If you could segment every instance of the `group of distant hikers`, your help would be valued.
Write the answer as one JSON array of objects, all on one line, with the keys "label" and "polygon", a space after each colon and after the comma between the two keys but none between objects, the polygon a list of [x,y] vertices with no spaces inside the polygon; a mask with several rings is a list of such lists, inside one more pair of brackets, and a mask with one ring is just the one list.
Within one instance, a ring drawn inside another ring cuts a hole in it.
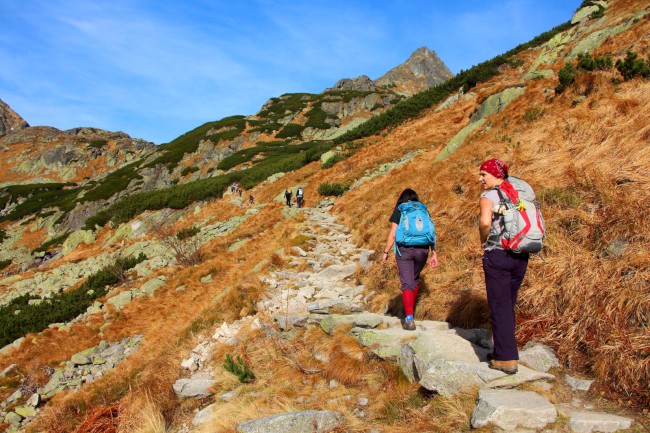
[{"label": "group of distant hikers", "polygon": [[[525,275],[530,254],[541,251],[545,228],[532,188],[526,182],[508,174],[508,166],[499,159],[493,158],[485,161],[480,167],[478,180],[484,191],[480,197],[479,237],[483,255],[482,259],[494,345],[493,352],[488,355],[489,367],[510,374],[517,373],[518,352],[515,336],[515,307],[518,291]],[[381,260],[385,264],[393,248],[400,279],[404,312],[402,327],[407,330],[415,330],[414,308],[420,285],[420,274],[428,261],[432,269],[438,266],[435,226],[425,204],[421,203],[416,192],[409,188],[403,190],[389,219],[391,226]]]},{"label": "group of distant hikers", "polygon": [[[296,191],[296,204],[298,208],[302,208],[304,203],[304,191],[302,187],[298,187]],[[286,204],[288,207],[292,207],[292,202],[293,192],[291,188],[287,188],[285,191],[284,196],[285,196]]]},{"label": "group of distant hikers", "polygon": [[[236,194],[241,198],[243,193],[243,190],[239,185],[236,181],[232,183],[230,187],[231,193]],[[249,194],[249,204],[252,205],[254,204],[254,196],[251,194]]]}]

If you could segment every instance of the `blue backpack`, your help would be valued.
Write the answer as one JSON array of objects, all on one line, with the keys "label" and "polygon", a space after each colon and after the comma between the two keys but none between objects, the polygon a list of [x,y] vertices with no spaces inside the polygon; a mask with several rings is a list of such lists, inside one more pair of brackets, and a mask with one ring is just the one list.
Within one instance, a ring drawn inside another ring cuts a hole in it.
[{"label": "blue backpack", "polygon": [[402,215],[396,231],[395,244],[395,252],[399,254],[398,246],[427,246],[436,244],[435,226],[425,204],[418,202],[407,202],[399,205],[398,209]]}]

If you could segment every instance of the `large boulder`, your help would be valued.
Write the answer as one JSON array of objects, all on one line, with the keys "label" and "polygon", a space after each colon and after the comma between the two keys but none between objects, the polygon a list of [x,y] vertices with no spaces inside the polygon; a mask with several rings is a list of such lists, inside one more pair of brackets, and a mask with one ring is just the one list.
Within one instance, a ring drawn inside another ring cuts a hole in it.
[{"label": "large boulder", "polygon": [[212,395],[213,393],[210,389],[217,381],[210,379],[199,378],[197,379],[180,379],[175,382],[173,386],[173,389],[176,395],[180,397],[193,398],[204,398]]},{"label": "large boulder", "polygon": [[327,411],[308,410],[298,412],[286,413],[258,419],[242,423],[236,426],[239,433],[302,433],[306,432],[315,433],[325,433],[333,431],[343,424],[344,418],[339,412],[331,411]]}]

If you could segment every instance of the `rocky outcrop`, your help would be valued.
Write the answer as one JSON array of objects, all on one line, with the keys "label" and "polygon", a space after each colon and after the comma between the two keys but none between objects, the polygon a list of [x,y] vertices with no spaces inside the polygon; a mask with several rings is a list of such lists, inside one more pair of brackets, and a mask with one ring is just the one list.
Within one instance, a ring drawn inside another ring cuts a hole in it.
[{"label": "rocky outcrop", "polygon": [[426,47],[421,47],[412,53],[409,59],[403,64],[392,69],[384,75],[375,81],[375,86],[380,87],[394,88],[400,93],[408,95],[412,95],[441,83],[453,77],[452,73],[444,63],[440,60],[435,51],[431,50]]},{"label": "rocky outcrop", "polygon": [[[75,354],[58,369],[44,369],[50,376],[48,381],[44,386],[27,391],[30,387],[27,383],[0,403],[0,423],[8,423],[12,432],[25,427],[34,417],[38,411],[38,407],[45,401],[64,391],[74,391],[80,389],[84,384],[93,382],[115,367],[131,354],[137,350],[143,338],[141,334],[111,343],[102,340],[98,345]],[[22,377],[25,381],[29,378]]]},{"label": "rocky outcrop", "polygon": [[375,91],[376,89],[375,85],[369,77],[365,75],[362,75],[358,77],[353,79],[345,78],[340,80],[331,88],[326,90],[340,91],[342,90],[365,91]]},{"label": "rocky outcrop", "polygon": [[17,130],[23,129],[29,127],[29,124],[19,115],[14,111],[4,102],[0,99],[0,136],[4,135],[12,131]]},{"label": "rocky outcrop", "polygon": [[40,126],[21,129],[15,129],[0,137],[0,146],[4,147],[8,168],[0,177],[0,182],[15,182],[15,174],[30,178],[42,177],[54,182],[67,181],[81,182],[84,177],[96,177],[106,173],[117,167],[144,157],[155,150],[155,145],[144,140],[132,138],[121,132],[112,132],[94,128],[76,128],[64,131],[45,126]]},{"label": "rocky outcrop", "polygon": [[467,137],[473,132],[479,129],[484,123],[486,118],[503,110],[513,101],[525,93],[526,87],[513,87],[488,97],[475,112],[471,115],[469,124],[459,131],[446,145],[435,159],[435,162],[443,160],[460,147]]}]

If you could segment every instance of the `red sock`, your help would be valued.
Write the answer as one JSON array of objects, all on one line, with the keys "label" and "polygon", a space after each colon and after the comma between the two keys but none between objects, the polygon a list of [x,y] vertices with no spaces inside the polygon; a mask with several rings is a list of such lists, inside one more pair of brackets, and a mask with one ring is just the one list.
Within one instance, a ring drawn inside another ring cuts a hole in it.
[{"label": "red sock", "polygon": [[418,294],[419,290],[419,285],[418,283],[415,287],[414,294],[414,299],[417,299]]},{"label": "red sock", "polygon": [[404,311],[406,315],[413,315],[414,307],[415,294],[413,290],[408,290],[408,289],[402,291],[403,302],[404,306]]}]

